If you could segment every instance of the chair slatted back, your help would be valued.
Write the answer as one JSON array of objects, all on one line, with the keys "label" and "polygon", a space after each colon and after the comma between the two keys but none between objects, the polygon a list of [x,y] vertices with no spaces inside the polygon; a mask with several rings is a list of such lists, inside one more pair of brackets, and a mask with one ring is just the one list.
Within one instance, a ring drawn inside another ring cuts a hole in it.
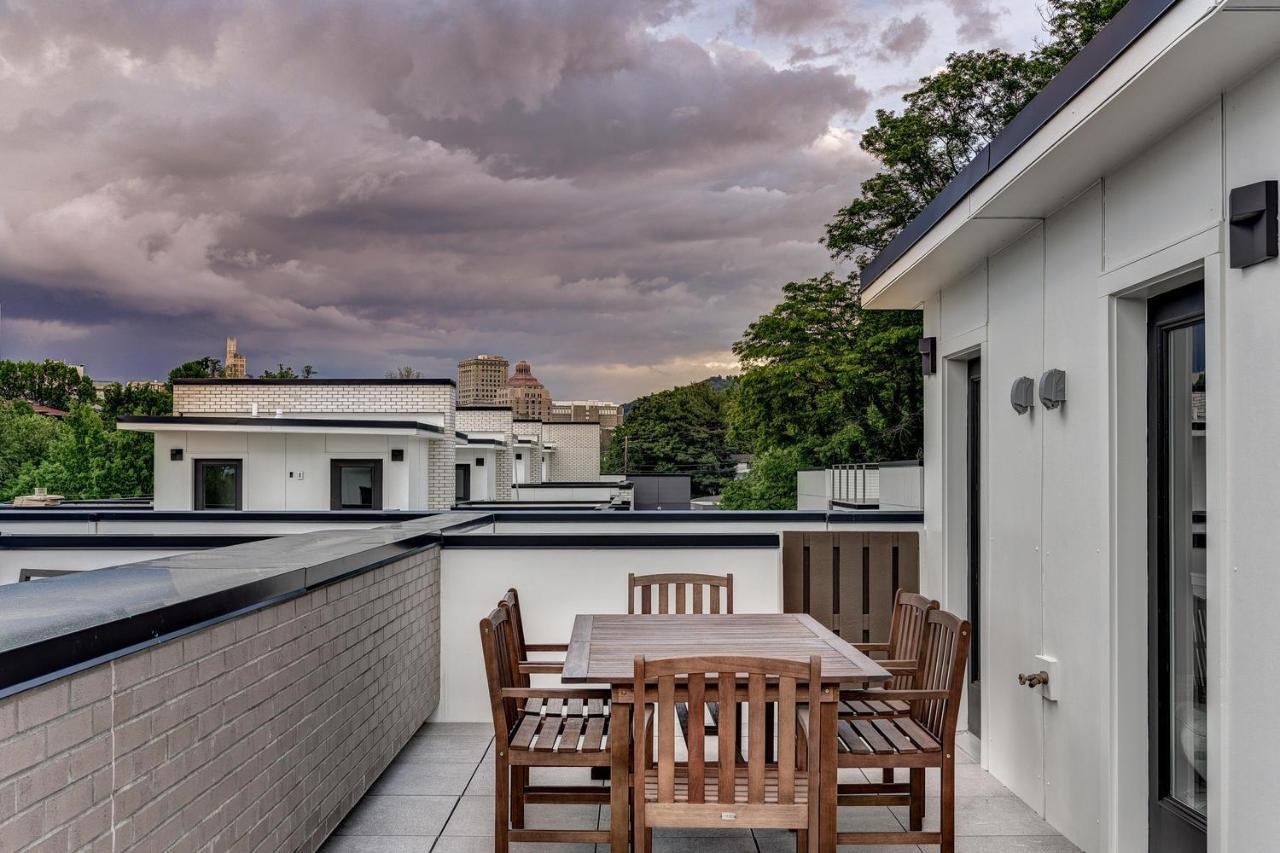
[{"label": "chair slatted back", "polygon": [[[677,658],[647,661],[642,656],[635,659],[634,687],[639,706],[656,703],[657,748],[656,752],[657,804],[795,805],[797,767],[818,767],[818,727],[811,727],[802,760],[797,754],[796,704],[807,702],[811,708],[819,707],[821,688],[821,657],[814,655],[807,664],[778,659],[723,656]],[[739,785],[736,721],[733,713],[720,712],[716,765],[708,769],[705,754],[705,707],[710,703],[746,702],[749,729],[745,765],[746,787]],[[684,800],[677,799],[675,737],[676,705],[688,702],[687,794]],[[776,785],[767,784],[765,709],[769,703],[777,703],[778,747]],[[644,714],[636,713],[636,744],[646,744]],[[636,773],[644,779],[646,749],[635,749]],[[798,694],[798,685],[808,685],[802,694]],[[746,686],[739,684],[739,677],[746,676]]]},{"label": "chair slatted back", "polygon": [[499,602],[499,607],[507,611],[512,638],[514,642],[516,661],[516,686],[525,687],[531,686],[531,679],[529,674],[519,672],[519,661],[528,660],[527,645],[523,626],[518,594],[516,588],[510,588]]},{"label": "chair slatted back", "polygon": [[519,661],[514,626],[509,608],[501,605],[480,621],[480,632],[496,736],[501,744],[505,744],[520,714],[520,706],[518,700],[502,697],[502,688],[528,686],[520,682],[523,677],[519,671]]},{"label": "chair slatted back", "polygon": [[[939,608],[938,603],[922,595],[899,590],[896,597],[890,636],[888,643],[888,658],[894,660],[919,660],[929,613]],[[909,689],[915,685],[912,675],[899,675],[887,684],[890,689]]]},{"label": "chair slatted back", "polygon": [[[679,615],[733,613],[733,574],[723,576],[688,573],[669,573],[637,576],[629,574],[628,614],[678,614]],[[640,610],[636,610],[638,597]]]},{"label": "chair slatted back", "polygon": [[924,643],[921,655],[921,667],[916,689],[946,691],[949,698],[913,701],[911,715],[915,722],[941,742],[949,744],[953,741],[963,687],[971,633],[970,623],[946,611],[931,610],[927,618]]}]

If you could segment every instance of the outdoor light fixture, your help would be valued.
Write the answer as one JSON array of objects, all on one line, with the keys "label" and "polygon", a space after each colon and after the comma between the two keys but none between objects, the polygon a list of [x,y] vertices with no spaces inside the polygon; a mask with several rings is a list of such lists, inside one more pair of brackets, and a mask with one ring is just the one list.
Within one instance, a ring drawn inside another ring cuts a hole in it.
[{"label": "outdoor light fixture", "polygon": [[921,356],[922,366],[922,375],[934,375],[936,372],[936,337],[924,337],[919,340],[918,349]]},{"label": "outdoor light fixture", "polygon": [[171,448],[170,453],[170,461],[183,461],[183,449],[179,448]]},{"label": "outdoor light fixture", "polygon": [[484,467],[485,461],[483,457],[477,457],[475,461],[476,467]]},{"label": "outdoor light fixture", "polygon": [[393,448],[391,451],[391,461],[396,462],[404,462],[404,449],[400,448]]},{"label": "outdoor light fixture", "polygon": [[1238,269],[1248,267],[1278,257],[1277,214],[1277,181],[1271,180],[1231,189],[1229,203],[1229,229],[1230,267]]},{"label": "outdoor light fixture", "polygon": [[1024,376],[1015,380],[1012,386],[1010,400],[1014,411],[1019,415],[1024,414],[1034,406],[1035,384],[1033,379]]},{"label": "outdoor light fixture", "polygon": [[1059,369],[1050,369],[1043,374],[1040,380],[1039,391],[1039,399],[1046,409],[1057,409],[1066,401],[1066,373]]}]

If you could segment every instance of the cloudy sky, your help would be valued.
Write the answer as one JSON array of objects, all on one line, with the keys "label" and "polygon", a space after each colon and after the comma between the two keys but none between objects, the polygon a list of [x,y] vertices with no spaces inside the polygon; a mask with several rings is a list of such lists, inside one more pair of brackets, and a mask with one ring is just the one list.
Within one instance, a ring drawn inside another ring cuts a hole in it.
[{"label": "cloudy sky", "polygon": [[236,334],[254,372],[280,362],[315,365],[324,377],[377,375],[405,363],[432,375],[453,376],[458,358],[481,351],[528,359],[556,396],[620,399],[733,369],[729,347],[749,321],[775,303],[782,283],[829,269],[821,228],[874,166],[857,148],[858,131],[953,49],[997,45],[1025,49],[1041,25],[1034,0],[120,0],[0,0],[0,356],[80,361],[97,378],[161,377],[178,361],[221,352],[225,335]]}]

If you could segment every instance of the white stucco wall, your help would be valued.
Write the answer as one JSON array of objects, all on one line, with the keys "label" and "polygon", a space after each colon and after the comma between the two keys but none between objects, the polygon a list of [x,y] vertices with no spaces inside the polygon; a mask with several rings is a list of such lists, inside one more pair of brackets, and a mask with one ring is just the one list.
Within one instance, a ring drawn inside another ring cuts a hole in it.
[{"label": "white stucco wall", "polygon": [[[1280,176],[1280,151],[1268,142],[1280,137],[1280,64],[1274,64],[1214,103],[1188,103],[1185,121],[1160,133],[1138,159],[1113,170],[1041,222],[1029,220],[1024,234],[924,302],[925,334],[939,337],[939,374],[926,379],[925,531],[922,537],[922,584],[949,608],[965,613],[964,359],[981,354],[983,383],[984,585],[983,764],[1083,850],[1127,851],[1146,849],[1147,765],[1145,300],[1175,281],[1204,278],[1209,362],[1208,506],[1210,851],[1267,850],[1280,830],[1280,816],[1267,805],[1280,792],[1272,751],[1254,748],[1250,733],[1263,730],[1274,714],[1280,663],[1255,651],[1280,643],[1274,603],[1280,600],[1280,576],[1274,571],[1280,466],[1275,424],[1280,421],[1280,359],[1273,326],[1280,315],[1280,261],[1242,270],[1229,270],[1222,222],[1230,188]],[[1007,401],[1012,380],[1053,368],[1067,371],[1067,404],[1017,417]],[[1054,702],[1016,685],[1016,675],[1039,668],[1037,653],[1058,659]]]},{"label": "white stucco wall", "polygon": [[[326,510],[330,508],[330,462],[335,459],[377,459],[383,462],[383,509],[421,510],[431,508],[426,474],[429,456],[448,443],[406,436],[339,434],[264,434],[230,432],[164,431],[155,433],[155,508],[159,510],[188,510],[193,508],[195,459],[242,459],[244,510]],[[405,450],[404,462],[391,462],[391,450],[397,448]],[[170,460],[170,449],[182,448],[183,460]],[[448,484],[452,498],[452,478]]]}]

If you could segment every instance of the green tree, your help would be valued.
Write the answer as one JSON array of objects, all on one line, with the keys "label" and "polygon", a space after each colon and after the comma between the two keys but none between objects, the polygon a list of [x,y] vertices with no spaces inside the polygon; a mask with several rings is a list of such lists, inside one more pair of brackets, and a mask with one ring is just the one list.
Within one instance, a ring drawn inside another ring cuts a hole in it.
[{"label": "green tree", "polygon": [[57,424],[55,435],[38,462],[24,464],[18,474],[4,487],[4,497],[31,493],[35,487],[44,487],[69,499],[82,499],[143,496],[152,492],[152,444],[151,435],[118,431],[110,427],[93,407],[83,403],[75,403],[66,417]]},{"label": "green tree", "polygon": [[36,414],[29,404],[23,401],[0,402],[0,500],[10,500],[20,492],[16,491],[16,481],[25,470],[32,469],[48,456],[51,447],[57,437],[60,424],[57,419]]},{"label": "green tree", "polygon": [[298,373],[290,366],[279,362],[275,370],[269,369],[263,371],[260,377],[266,379],[293,379],[300,378]]},{"label": "green tree", "polygon": [[724,488],[721,508],[728,510],[763,509],[785,510],[797,508],[797,472],[808,465],[804,451],[800,447],[772,447],[754,457],[751,473],[746,477],[729,482]]},{"label": "green tree", "polygon": [[171,389],[175,379],[194,379],[215,378],[223,375],[223,366],[221,360],[212,356],[206,356],[201,358],[182,363],[170,371],[168,375],[168,385]]},{"label": "green tree", "polygon": [[634,401],[624,423],[616,429],[603,463],[605,470],[617,473],[687,473],[691,475],[691,486],[695,497],[718,493],[733,476],[732,448],[727,439],[726,396],[703,382],[651,394]]},{"label": "green tree", "polygon": [[92,380],[80,374],[76,368],[60,361],[48,360],[37,362],[0,360],[0,400],[24,400],[30,403],[66,410],[75,402],[93,402],[96,396]]},{"label": "green tree", "polygon": [[918,89],[904,96],[905,106],[900,113],[878,109],[875,125],[862,136],[861,147],[880,161],[880,171],[862,183],[860,195],[838,212],[826,228],[825,243],[833,258],[853,260],[860,269],[891,241],[1048,82],[1123,7],[1125,0],[1049,0],[1044,12],[1048,38],[1029,53],[1011,53],[1001,50],[952,53],[940,71],[922,79]]},{"label": "green tree", "polygon": [[104,388],[100,401],[100,411],[105,421],[112,425],[120,415],[169,415],[172,410],[172,396],[169,392],[155,388],[149,385],[112,383]]}]

